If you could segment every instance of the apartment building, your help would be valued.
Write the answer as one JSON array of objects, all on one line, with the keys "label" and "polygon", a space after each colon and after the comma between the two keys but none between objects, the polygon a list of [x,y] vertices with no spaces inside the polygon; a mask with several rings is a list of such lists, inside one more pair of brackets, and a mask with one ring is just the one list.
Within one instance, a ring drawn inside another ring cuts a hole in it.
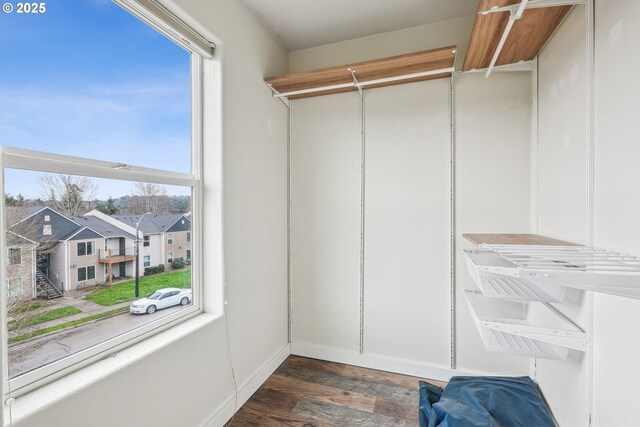
[{"label": "apartment building", "polygon": [[146,267],[164,264],[167,269],[171,268],[171,264],[175,259],[182,258],[186,261],[191,261],[191,221],[188,214],[146,214],[144,215],[114,215],[113,218],[124,225],[134,229],[138,226],[142,242],[140,246],[140,255],[142,272]]},{"label": "apartment building", "polygon": [[140,246],[139,273],[143,277],[145,268],[163,264],[169,269],[173,260],[179,258],[191,260],[191,223],[187,216],[182,214],[157,214],[122,216],[109,216],[94,210],[83,216],[66,216],[49,207],[22,209],[23,218],[10,227],[10,236],[8,248],[8,284],[11,295],[25,300],[39,295],[58,296],[67,291],[83,288],[125,277],[134,277],[136,268],[135,239],[136,223],[139,227]]}]

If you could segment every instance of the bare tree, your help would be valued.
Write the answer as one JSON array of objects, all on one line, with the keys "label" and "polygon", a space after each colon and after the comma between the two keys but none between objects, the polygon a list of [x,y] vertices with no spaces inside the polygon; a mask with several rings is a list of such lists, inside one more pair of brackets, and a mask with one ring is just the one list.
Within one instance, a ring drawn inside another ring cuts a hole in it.
[{"label": "bare tree", "polygon": [[135,184],[130,207],[131,213],[140,214],[147,212],[160,213],[167,213],[169,209],[169,198],[168,193],[165,187],[161,185],[150,183],[141,183],[139,182]]},{"label": "bare tree", "polygon": [[38,178],[44,198],[50,206],[50,207],[63,214],[69,216],[75,216],[82,215],[88,210],[87,201],[94,199],[97,190],[97,186],[91,178],[70,175],[56,174],[45,174]]}]

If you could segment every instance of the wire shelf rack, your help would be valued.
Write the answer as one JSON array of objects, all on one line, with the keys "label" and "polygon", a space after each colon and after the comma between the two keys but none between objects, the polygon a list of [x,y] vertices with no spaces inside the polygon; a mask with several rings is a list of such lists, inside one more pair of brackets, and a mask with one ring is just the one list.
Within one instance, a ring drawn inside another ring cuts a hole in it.
[{"label": "wire shelf rack", "polygon": [[486,295],[505,298],[551,302],[562,302],[567,287],[616,295],[626,297],[640,299],[640,257],[604,249],[581,246],[492,245],[482,245],[478,250],[465,250],[468,267],[473,278]]}]

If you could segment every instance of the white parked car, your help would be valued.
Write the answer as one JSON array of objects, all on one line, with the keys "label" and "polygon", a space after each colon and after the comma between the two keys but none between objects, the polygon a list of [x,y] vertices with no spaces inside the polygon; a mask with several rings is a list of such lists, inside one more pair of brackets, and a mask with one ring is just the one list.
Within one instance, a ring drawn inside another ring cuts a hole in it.
[{"label": "white parked car", "polygon": [[178,305],[186,305],[190,303],[192,299],[192,293],[191,289],[168,288],[164,288],[156,291],[150,295],[133,301],[130,307],[130,312],[136,314],[148,313],[149,314],[153,313],[157,310],[168,307]]}]

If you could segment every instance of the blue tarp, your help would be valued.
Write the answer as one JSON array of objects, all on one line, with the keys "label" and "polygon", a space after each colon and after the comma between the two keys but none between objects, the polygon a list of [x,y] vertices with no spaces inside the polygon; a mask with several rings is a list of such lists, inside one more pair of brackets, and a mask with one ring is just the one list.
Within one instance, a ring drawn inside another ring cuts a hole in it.
[{"label": "blue tarp", "polygon": [[452,378],[444,390],[437,386],[420,381],[420,427],[460,427],[475,426],[498,427],[555,427],[555,423],[534,382],[528,377],[465,377],[460,376]]}]

